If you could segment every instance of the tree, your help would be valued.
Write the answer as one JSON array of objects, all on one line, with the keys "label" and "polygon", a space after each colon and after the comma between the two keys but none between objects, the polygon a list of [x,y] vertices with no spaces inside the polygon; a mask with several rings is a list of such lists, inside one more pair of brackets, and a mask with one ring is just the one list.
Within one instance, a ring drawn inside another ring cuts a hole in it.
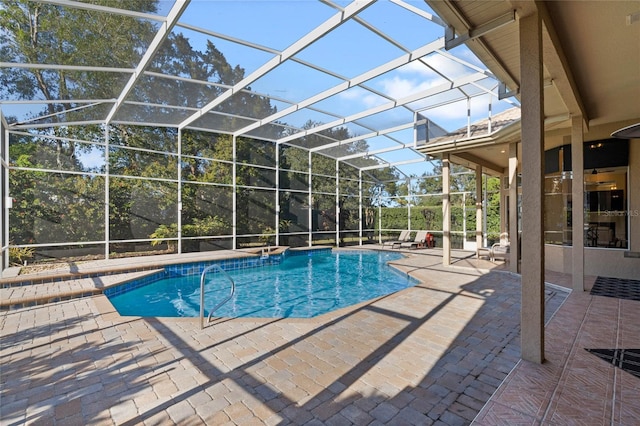
[{"label": "tree", "polygon": [[[79,154],[95,149],[89,144],[77,144],[76,139],[103,141],[102,130],[99,126],[70,127],[54,125],[65,120],[91,118],[101,108],[78,108],[86,105],[73,103],[71,99],[112,99],[130,76],[119,73],[75,70],[66,68],[34,68],[0,68],[0,93],[3,98],[43,98],[46,104],[44,110],[33,112],[32,117],[46,116],[52,127],[39,132],[43,137],[20,141],[12,137],[11,150],[16,151],[22,142],[31,146],[20,155],[13,157],[13,167],[58,169],[59,174],[13,170],[11,174],[11,192],[21,201],[12,212],[10,234],[23,243],[43,238],[49,242],[99,240],[104,239],[104,181],[87,175],[67,175],[65,171],[89,172],[78,161]],[[0,54],[10,62],[33,64],[52,64],[133,68],[156,31],[153,24],[142,20],[107,13],[33,2],[5,1],[0,11]],[[149,0],[132,0],[128,5],[142,12],[156,12],[156,2]],[[94,2],[106,6],[118,6],[118,0]],[[19,216],[31,222],[27,224],[17,219]],[[44,224],[40,230],[37,223]],[[119,208],[127,207],[125,202]]]},{"label": "tree", "polygon": [[[134,68],[143,50],[155,33],[155,29],[151,23],[139,19],[112,14],[34,2],[14,1],[5,1],[0,11],[0,56],[11,62],[33,64],[57,63],[63,65],[106,66]],[[114,97],[114,88],[121,88],[128,77],[119,73],[84,71],[64,69],[43,69],[31,68],[0,68],[0,93],[3,98],[33,98],[37,95],[48,101],[44,111],[36,112],[34,116],[47,114],[53,123],[61,122],[63,117],[71,122],[76,117],[86,118],[85,114],[91,114],[92,109],[73,111],[78,105],[68,101],[74,99],[109,99]],[[59,165],[66,158],[74,159],[77,155],[75,142],[71,139],[65,144],[62,139],[56,139],[55,143]],[[155,12],[157,8],[155,0],[130,0],[129,6],[141,12]],[[119,0],[99,0],[94,3],[106,6],[117,6]],[[54,127],[52,133],[60,136],[59,129]]]},{"label": "tree", "polygon": [[[236,173],[233,181],[232,136],[187,130],[181,132],[182,156],[178,162],[178,129],[126,125],[119,122],[157,122],[160,115],[191,114],[189,108],[201,108],[244,78],[245,69],[228,63],[223,53],[209,40],[201,51],[193,48],[187,36],[173,31],[159,48],[131,93],[119,110],[109,125],[73,126],[59,125],[69,120],[104,119],[113,103],[90,107],[73,99],[114,99],[130,78],[131,73],[95,71],[91,67],[135,68],[158,28],[156,23],[132,17],[64,5],[13,0],[6,0],[0,10],[0,54],[10,62],[32,64],[55,64],[63,67],[0,68],[0,95],[7,99],[42,97],[46,106],[31,115],[52,126],[33,132],[34,137],[22,139],[11,136],[11,191],[22,201],[12,210],[11,231],[23,244],[45,236],[55,242],[146,239],[160,231],[178,229],[178,202],[182,203],[181,217],[183,233],[195,237],[212,232],[231,233],[232,211],[236,208],[238,233],[261,234],[268,227],[275,228],[276,203],[283,207],[279,216],[286,224],[293,220],[286,203],[298,195],[276,190],[274,164],[276,149],[280,150],[281,168],[288,170],[278,176],[282,184],[307,188],[308,151],[246,137],[236,138]],[[335,229],[336,221],[342,230],[357,230],[358,189],[355,183],[357,170],[341,164],[337,170],[335,158],[313,153],[312,199],[307,201],[315,213],[312,228]],[[239,129],[251,122],[245,118],[263,118],[276,112],[269,99],[252,93],[242,89],[196,121],[197,126]],[[390,168],[365,172],[363,189],[368,228],[372,224],[370,211],[382,194],[396,194],[397,173]],[[351,138],[347,127],[338,127],[295,140],[306,149],[319,147],[329,141]],[[126,8],[146,13],[157,12],[157,0],[130,0]],[[290,126],[269,126],[267,139],[272,140],[286,136]],[[344,155],[367,151],[367,142],[363,140],[346,145]],[[102,164],[86,166],[80,159],[85,154],[103,154]],[[92,4],[120,8],[120,0],[93,0]],[[342,195],[339,201],[334,198],[338,181]],[[364,164],[377,165],[376,159],[363,159]],[[308,122],[304,129],[310,129],[321,123]],[[109,172],[108,185],[100,175]],[[106,211],[110,229],[104,229]],[[336,201],[342,214],[336,216]],[[110,194],[105,207],[105,190]],[[64,65],[90,68],[84,70]],[[105,130],[110,138],[105,144]]]}]

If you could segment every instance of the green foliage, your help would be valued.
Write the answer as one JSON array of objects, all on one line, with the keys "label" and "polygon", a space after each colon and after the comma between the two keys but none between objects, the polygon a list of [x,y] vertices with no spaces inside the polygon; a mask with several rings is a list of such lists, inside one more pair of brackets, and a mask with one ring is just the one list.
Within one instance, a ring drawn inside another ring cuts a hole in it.
[{"label": "green foliage", "polygon": [[10,232],[11,238],[18,244],[100,240],[104,238],[104,178],[85,175],[55,174],[30,169],[40,166],[32,154],[32,150],[38,147],[30,141],[12,140],[10,147],[10,155],[18,169],[11,170],[9,176],[10,192],[14,200],[13,207],[9,212]]},{"label": "green foliage", "polygon": [[[183,225],[182,230],[182,235],[186,237],[209,236],[214,236],[226,232],[230,225],[217,216],[213,216],[202,219],[194,219],[193,223]],[[174,246],[175,242],[165,240],[178,237],[178,227],[176,223],[167,225],[163,224],[157,227],[155,231],[149,236],[152,240],[151,245],[154,246],[167,242],[170,246]]]},{"label": "green foliage", "polygon": [[216,216],[212,216],[201,219],[194,219],[192,223],[183,225],[183,232],[184,236],[212,236],[221,234],[229,231],[230,225],[220,218]]},{"label": "green foliage", "polygon": [[[411,228],[415,230],[420,229],[437,231],[442,229],[443,220],[442,211],[442,198],[439,194],[442,190],[442,176],[425,176],[417,180],[416,188],[412,188],[412,194],[437,194],[429,196],[417,196],[411,197]],[[475,195],[475,174],[463,173],[467,170],[461,166],[452,165],[451,192],[467,192],[466,196],[459,194],[450,195],[451,211],[451,229],[455,232],[469,232],[475,232],[476,222]],[[487,232],[490,239],[495,235],[499,235],[500,229],[500,179],[493,177],[483,177],[487,180]],[[393,199],[402,207],[382,207],[382,229],[408,229],[407,210],[407,200],[403,198]],[[406,182],[401,182],[397,187],[399,196],[408,194],[408,187]],[[376,228],[378,223],[376,210],[371,211],[377,217],[369,222]],[[433,173],[440,173],[439,165]]]},{"label": "green foliage", "polygon": [[262,230],[262,234],[258,237],[259,241],[264,245],[273,243],[274,241],[276,231],[270,226],[265,226]]},{"label": "green foliage", "polygon": [[[134,68],[142,51],[156,33],[155,25],[148,21],[116,14],[102,13],[89,13],[85,10],[35,2],[13,1],[3,3],[0,13],[0,28],[3,28],[1,55],[7,61],[19,63],[50,63],[53,57],[59,64],[70,65],[109,66]],[[63,69],[55,71],[38,69],[25,69],[5,68],[0,70],[0,92],[3,98],[8,94],[32,98],[38,95],[48,100],[61,99],[108,99],[114,97],[113,87],[122,87],[122,76],[118,73],[106,73],[78,71]],[[129,0],[128,7],[143,12],[156,12],[158,3],[152,0]],[[76,104],[50,103],[44,108],[49,115],[72,109]],[[94,3],[119,7],[119,2],[115,0],[102,0]]]},{"label": "green foliage", "polygon": [[[235,151],[231,135],[185,130],[181,132],[182,158],[178,164],[178,129],[113,124],[106,126],[57,126],[37,131],[37,136],[10,135],[10,194],[16,200],[10,212],[10,234],[18,244],[58,242],[113,241],[152,238],[154,246],[177,236],[177,205],[182,202],[183,236],[225,235],[232,232],[230,222],[235,207],[238,233],[271,234],[276,210],[275,172],[257,166],[274,166],[277,148],[280,152],[280,187],[303,191],[292,194],[278,193],[282,220],[279,225],[282,232],[297,232],[307,226],[292,221],[303,212],[314,211],[311,228],[358,230],[359,206],[358,170],[345,164],[340,164],[340,215],[335,215],[336,159],[314,153],[311,167],[314,175],[311,200],[308,195],[308,150],[326,143],[328,139],[342,140],[353,137],[345,126],[308,135],[295,142],[305,149],[242,137],[236,139]],[[0,53],[7,62],[120,67],[133,68],[157,31],[157,24],[148,20],[22,0],[4,2],[0,9]],[[161,110],[170,90],[172,106],[204,105],[227,89],[221,86],[189,84],[187,77],[227,86],[240,82],[245,76],[245,70],[228,62],[221,51],[210,41],[199,51],[183,34],[171,33],[146,70],[185,78],[170,83],[152,74],[143,76],[148,85],[135,87],[134,99],[156,105],[148,109],[141,105],[122,107],[132,122],[147,122],[158,114],[174,114],[174,109]],[[55,103],[56,99],[112,99],[130,76],[117,73],[12,67],[0,69],[0,95],[4,99],[39,98],[49,101],[41,111],[34,111],[34,116],[48,115],[54,123],[58,116],[70,121],[103,118],[100,107],[74,110],[78,105],[70,102]],[[365,171],[362,175],[364,226],[372,230],[379,197],[398,194],[398,173],[390,168]],[[239,117],[265,117],[277,111],[268,99],[242,90],[225,102],[224,109]],[[159,3],[154,0],[129,0],[126,8],[145,13],[155,13]],[[342,145],[340,156],[368,151],[366,140]],[[276,140],[293,131],[273,126],[265,139]],[[82,153],[103,158],[94,165],[82,164]],[[92,4],[120,7],[120,0],[93,0]],[[239,119],[229,115],[229,128],[241,127]],[[358,160],[363,166],[377,164],[375,158]],[[111,175],[108,181],[89,172],[106,173],[107,169]],[[109,134],[109,152],[105,151],[104,131]],[[231,163],[235,154],[237,161],[235,182]],[[303,128],[311,129],[322,123],[308,122]],[[96,110],[98,116],[86,116]]]},{"label": "green foliage", "polygon": [[35,253],[35,249],[30,247],[9,247],[9,261],[11,265],[18,266],[23,266],[27,260],[32,259]]},{"label": "green foliage", "polygon": [[[437,231],[442,229],[442,207],[435,207],[426,206],[424,207],[412,207],[411,212],[411,228],[414,230],[433,230]],[[387,207],[381,209],[382,221],[381,225],[382,229],[408,229],[408,211],[407,207]]]},{"label": "green foliage", "polygon": [[164,241],[171,238],[177,238],[178,234],[178,227],[176,223],[173,223],[169,225],[162,224],[149,236],[152,240],[151,245],[154,246],[161,244],[165,242],[171,247],[175,245],[175,242],[171,241]]},{"label": "green foliage", "polygon": [[[262,228],[262,234],[258,237],[259,241],[263,244],[267,244],[274,243],[276,231],[272,227],[267,225]],[[292,220],[280,220],[279,225],[279,232],[288,232],[289,228],[292,224]]]},{"label": "green foliage", "polygon": [[400,207],[396,208],[390,207],[385,208],[381,209],[381,225],[382,229],[407,229],[408,226],[407,209],[406,207]]}]

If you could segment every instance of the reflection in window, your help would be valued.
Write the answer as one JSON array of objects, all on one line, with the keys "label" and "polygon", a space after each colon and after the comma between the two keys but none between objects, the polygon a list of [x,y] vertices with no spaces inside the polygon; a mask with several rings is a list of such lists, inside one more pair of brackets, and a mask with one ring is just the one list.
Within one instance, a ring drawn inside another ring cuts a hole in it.
[{"label": "reflection in window", "polygon": [[[627,208],[627,167],[585,170],[584,179],[584,243],[586,247],[617,248],[628,248],[628,220],[629,212]],[[545,244],[572,245],[572,176],[571,172],[561,172],[546,175],[545,180]]]},{"label": "reflection in window", "polygon": [[616,168],[595,169],[585,172],[585,247],[628,248],[628,226],[629,212],[627,208],[627,167],[620,167]]},{"label": "reflection in window", "polygon": [[571,190],[572,179],[570,172],[563,172],[545,176],[545,207],[544,212],[545,234],[545,243],[549,244],[566,245],[572,245],[572,213]]}]

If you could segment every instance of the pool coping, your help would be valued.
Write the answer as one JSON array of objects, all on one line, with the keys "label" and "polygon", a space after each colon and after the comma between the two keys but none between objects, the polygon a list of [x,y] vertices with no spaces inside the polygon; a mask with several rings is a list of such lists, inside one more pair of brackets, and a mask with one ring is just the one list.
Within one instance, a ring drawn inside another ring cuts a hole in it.
[{"label": "pool coping", "polygon": [[[30,274],[12,276],[0,278],[0,288],[47,283],[68,280],[90,278],[101,276],[144,271],[161,268],[170,265],[180,263],[195,263],[206,261],[240,258],[252,258],[261,256],[262,247],[257,248],[191,253],[158,255],[93,261],[75,264],[71,263],[66,267]],[[275,246],[270,248],[270,254],[280,254],[288,250],[295,251],[302,248],[291,248],[287,246]],[[304,250],[313,250],[325,248],[329,246],[315,246]]]},{"label": "pool coping", "polygon": [[[96,261],[92,267],[91,263],[69,266],[78,267],[77,271],[58,269],[35,274],[23,275],[0,279],[0,311],[13,310],[78,298],[104,295],[105,290],[126,284],[128,282],[161,272],[168,266],[241,259],[256,259],[262,255],[262,247],[231,251],[162,255],[155,257],[114,259],[112,265],[107,261]],[[291,248],[287,246],[269,247],[269,255],[279,255],[285,252],[312,251],[337,249],[331,246],[320,246]],[[133,261],[139,264],[132,268]],[[141,266],[139,261],[143,261]]]},{"label": "pool coping", "polygon": [[69,300],[100,295],[108,288],[118,286],[129,281],[137,279],[160,272],[163,269],[155,269],[142,271],[119,273],[60,281],[40,283],[31,285],[8,287],[0,289],[2,296],[0,300],[0,311],[12,310]]}]

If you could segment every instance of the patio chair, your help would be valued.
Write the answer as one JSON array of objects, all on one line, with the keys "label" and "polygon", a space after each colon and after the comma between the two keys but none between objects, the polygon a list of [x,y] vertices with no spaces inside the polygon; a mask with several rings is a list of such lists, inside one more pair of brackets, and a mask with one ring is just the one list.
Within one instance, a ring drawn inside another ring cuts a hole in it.
[{"label": "patio chair", "polygon": [[503,232],[500,236],[500,241],[492,245],[490,252],[490,259],[493,263],[497,257],[505,260],[509,260],[510,247],[510,243],[508,239],[508,234]]},{"label": "patio chair", "polygon": [[422,248],[426,247],[426,245],[427,231],[418,231],[413,241],[409,241],[407,242],[401,243],[400,248],[407,248],[411,249]]},{"label": "patio chair", "polygon": [[392,240],[383,242],[383,248],[387,245],[391,245],[393,249],[394,248],[398,247],[403,243],[409,241],[410,235],[410,231],[408,230],[403,230],[400,234],[397,240]]}]

